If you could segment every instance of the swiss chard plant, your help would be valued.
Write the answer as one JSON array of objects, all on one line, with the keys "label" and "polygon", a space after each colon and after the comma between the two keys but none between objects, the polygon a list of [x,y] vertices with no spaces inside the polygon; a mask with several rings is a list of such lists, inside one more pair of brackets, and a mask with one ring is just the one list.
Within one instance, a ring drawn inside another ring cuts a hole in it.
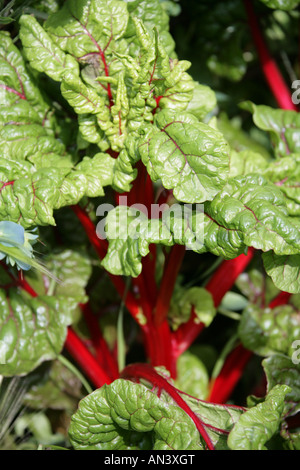
[{"label": "swiss chard plant", "polygon": [[298,1],[216,1],[213,10],[209,1],[170,2],[162,0],[47,0],[40,2],[0,2],[0,289],[0,448],[50,448],[54,446],[82,450],[254,450],[269,449],[300,450],[300,120],[298,116],[297,77],[300,73],[295,24],[299,22]]}]

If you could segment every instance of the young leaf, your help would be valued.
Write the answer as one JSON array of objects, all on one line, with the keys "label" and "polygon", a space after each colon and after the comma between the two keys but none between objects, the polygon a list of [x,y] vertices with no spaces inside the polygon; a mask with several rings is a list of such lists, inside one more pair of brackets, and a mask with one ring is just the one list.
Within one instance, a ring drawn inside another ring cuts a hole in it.
[{"label": "young leaf", "polygon": [[199,322],[203,323],[208,327],[215,317],[216,311],[212,296],[206,289],[195,286],[190,288],[181,288],[173,295],[168,316],[173,329],[177,329],[179,325],[188,321],[191,315],[192,307],[196,316],[195,323]]}]

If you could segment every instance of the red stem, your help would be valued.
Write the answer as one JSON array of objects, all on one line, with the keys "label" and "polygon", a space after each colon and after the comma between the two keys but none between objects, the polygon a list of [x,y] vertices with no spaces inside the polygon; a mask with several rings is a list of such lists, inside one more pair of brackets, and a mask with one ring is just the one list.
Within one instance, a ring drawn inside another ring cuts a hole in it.
[{"label": "red stem", "polygon": [[259,58],[264,76],[278,104],[281,109],[292,110],[298,111],[296,105],[292,102],[290,89],[288,88],[276,63],[271,56],[260,28],[251,0],[244,0],[245,8],[247,13],[249,25]]},{"label": "red stem", "polygon": [[245,367],[253,355],[252,351],[245,349],[242,344],[239,344],[227,357],[222,369],[220,373],[216,379],[211,383],[211,390],[208,401],[219,404],[224,403],[228,400],[231,395],[233,390],[240,379]]},{"label": "red stem", "polygon": [[154,311],[154,321],[156,326],[161,325],[166,318],[170,307],[170,303],[174,288],[177,277],[182,264],[185,253],[185,245],[174,245],[171,249],[170,253],[166,261],[156,304]]},{"label": "red stem", "polygon": [[[227,357],[220,373],[216,379],[212,383],[209,401],[217,403],[225,403],[230,397],[236,385],[240,379],[247,364],[253,355],[253,352],[248,350],[240,343]],[[274,308],[281,305],[285,305],[288,301],[291,295],[291,294],[284,292],[280,292],[269,304],[269,308]]]},{"label": "red stem", "polygon": [[91,354],[82,341],[71,328],[69,328],[65,344],[66,349],[77,363],[81,367],[85,373],[96,387],[99,388],[105,384],[109,384],[113,381],[100,366],[97,361],[92,354]]},{"label": "red stem", "polygon": [[209,450],[214,450],[214,446],[204,426],[204,424],[197,415],[191,409],[181,396],[178,390],[165,379],[160,375],[150,366],[146,364],[134,364],[126,367],[123,371],[121,375],[122,378],[131,379],[144,379],[148,381],[160,390],[166,391],[177,404],[180,408],[184,410],[187,414],[193,421],[197,429],[204,440]]},{"label": "red stem", "polygon": [[81,306],[82,311],[90,332],[91,338],[95,352],[96,358],[99,363],[104,370],[106,370],[107,375],[113,380],[119,377],[118,365],[116,361],[108,347],[107,343],[103,337],[99,324],[98,320],[92,311],[89,302]]},{"label": "red stem", "polygon": [[[205,288],[212,294],[215,306],[217,307],[221,302],[224,296],[231,288],[234,284],[238,276],[243,272],[254,256],[254,249],[250,248],[249,247],[247,255],[242,254],[236,258],[229,260],[225,260],[214,273]],[[204,327],[203,323],[195,323],[196,317],[195,312],[192,311],[191,317],[188,322],[181,325],[175,333],[176,353],[177,358],[182,353],[189,348],[203,329]]]}]

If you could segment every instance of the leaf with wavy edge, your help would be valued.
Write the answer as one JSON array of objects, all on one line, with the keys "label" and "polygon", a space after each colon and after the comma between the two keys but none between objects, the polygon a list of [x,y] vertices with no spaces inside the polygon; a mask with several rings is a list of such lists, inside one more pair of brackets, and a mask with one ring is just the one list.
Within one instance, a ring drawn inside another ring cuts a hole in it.
[{"label": "leaf with wavy edge", "polygon": [[291,387],[284,385],[277,385],[272,389],[271,389],[265,398],[265,400],[244,413],[235,425],[229,435],[228,440],[228,445],[231,450],[266,450],[267,448],[266,443],[278,432],[283,415],[285,398]]},{"label": "leaf with wavy edge", "polygon": [[144,213],[137,212],[137,208],[122,206],[110,211],[106,219],[106,236],[110,242],[107,254],[103,261],[103,265],[110,273],[137,276],[142,271],[141,258],[149,253],[149,243],[171,246],[177,243],[183,245],[196,252],[201,253],[208,251],[214,254],[228,259],[233,258],[246,251],[248,246],[267,251],[273,250],[275,254],[299,254],[300,233],[296,223],[288,217],[282,192],[275,186],[263,177],[255,175],[249,175],[240,177],[232,178],[224,188],[215,197],[212,202],[206,202],[203,211],[201,205],[197,210],[189,205],[183,205],[175,204],[169,208],[165,207],[160,218],[149,219]]}]

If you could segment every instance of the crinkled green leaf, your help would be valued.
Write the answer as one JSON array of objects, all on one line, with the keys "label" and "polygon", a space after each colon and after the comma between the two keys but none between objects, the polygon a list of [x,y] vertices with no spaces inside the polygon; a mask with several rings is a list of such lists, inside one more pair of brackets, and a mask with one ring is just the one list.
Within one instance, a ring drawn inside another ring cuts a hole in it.
[{"label": "crinkled green leaf", "polygon": [[[50,16],[46,22],[45,27],[55,42],[64,50],[78,58],[82,58],[83,55],[95,53],[100,53],[100,49],[109,53],[114,46],[114,42],[122,37],[125,32],[128,21],[128,15],[126,3],[118,0],[99,0],[96,2],[93,0],[83,0],[79,1],[71,0],[66,3],[58,12]],[[98,64],[103,67],[103,64]]]},{"label": "crinkled green leaf", "polygon": [[[39,89],[27,69],[22,55],[19,50],[14,44],[8,33],[0,31],[0,38],[0,98],[1,107],[0,114],[12,105],[18,105],[23,102],[29,103],[32,108],[38,113],[41,119],[45,118],[47,110],[49,110],[49,106],[45,101]],[[28,119],[25,113],[23,117]]]},{"label": "crinkled green leaf", "polygon": [[61,80],[63,74],[67,71],[72,71],[75,75],[79,75],[79,69],[78,62],[70,54],[66,54],[53,42],[51,38],[35,18],[30,15],[23,15],[20,20],[20,39],[21,39],[25,54],[33,68],[41,72],[47,70],[47,74],[53,79],[57,81]]},{"label": "crinkled green leaf", "polygon": [[120,207],[110,211],[106,219],[106,234],[101,234],[109,240],[109,247],[107,255],[103,261],[103,266],[111,273],[137,276],[141,271],[141,258],[149,253],[149,243],[171,246],[177,243],[183,245],[196,252],[201,253],[208,251],[214,254],[228,259],[233,258],[246,251],[248,246],[267,251],[273,250],[277,255],[286,254],[297,254],[299,250],[300,234],[298,227],[288,216],[284,201],[284,196],[278,188],[263,177],[251,174],[230,179],[227,185],[215,197],[212,202],[205,202],[204,211],[184,205],[175,204],[168,209],[162,212],[162,218],[153,217],[149,219],[134,208]]},{"label": "crinkled green leaf", "polygon": [[53,210],[66,205],[75,204],[85,195],[93,197],[104,195],[103,187],[111,184],[113,171],[114,161],[108,154],[97,154],[92,158],[86,157],[74,167],[71,160],[70,156],[64,154],[64,147],[59,141],[48,135],[41,125],[33,124],[19,126],[10,124],[0,129],[0,147],[4,158],[0,158],[0,172],[2,184],[0,196],[0,215],[3,220],[8,220],[19,222],[26,227],[34,225],[54,225]]},{"label": "crinkled green leaf", "polygon": [[[43,98],[27,70],[21,53],[14,45],[10,37],[6,34],[1,33],[0,60],[4,65],[0,74],[0,89],[3,96],[0,107],[0,176],[1,180],[0,197],[0,219],[21,223],[25,227],[37,225],[55,225],[53,211],[63,206],[77,203],[84,196],[94,197],[104,195],[103,187],[112,183],[113,168],[115,163],[114,159],[107,154],[101,153],[95,155],[91,158],[85,157],[75,165],[63,144],[56,136],[57,126],[56,121],[50,117],[53,112]],[[26,17],[31,25],[31,19]]]},{"label": "crinkled green leaf", "polygon": [[244,245],[267,251],[272,250],[277,254],[297,254],[299,249],[300,235],[298,227],[288,215],[283,194],[277,187],[261,176],[253,174],[231,178],[228,183],[216,196],[212,201],[205,204],[205,211],[207,215],[204,241],[211,252],[227,257],[234,257],[237,252],[242,253]]},{"label": "crinkled green leaf", "polygon": [[[168,30],[169,26],[169,19],[158,0],[150,4],[142,0],[127,3],[119,0],[99,1],[91,0],[71,1],[64,4],[62,8],[49,17],[42,27],[35,20],[28,16],[22,16],[23,35],[21,39],[24,44],[25,51],[32,66],[61,82],[61,93],[79,116],[80,137],[86,142],[97,144],[101,150],[106,150],[109,146],[118,153],[123,149],[128,134],[137,130],[140,125],[153,119],[153,114],[161,109],[184,110],[190,104],[190,110],[198,116],[203,116],[215,106],[215,95],[209,87],[198,84],[185,72],[190,66],[189,61],[179,60],[173,55],[174,45]],[[50,68],[38,57],[50,55]],[[31,39],[33,29],[38,37],[40,48]],[[126,190],[126,182],[119,189]],[[121,174],[118,183],[122,182]],[[65,65],[70,60],[70,66]]]},{"label": "crinkled green leaf", "polygon": [[50,16],[44,25],[45,29],[60,49],[76,58],[79,64],[83,66],[82,75],[85,82],[91,84],[103,98],[109,104],[111,84],[104,88],[96,81],[97,77],[117,77],[120,70],[119,62],[113,59],[113,52],[123,52],[127,46],[126,42],[122,37],[126,31],[128,20],[128,15],[126,3],[122,1],[114,0],[104,1],[83,0],[79,1],[69,1],[57,12]]},{"label": "crinkled green leaf", "polygon": [[266,450],[268,441],[279,431],[284,409],[284,404],[285,398],[290,389],[288,386],[282,385],[277,385],[266,395],[264,402],[260,403],[244,413],[235,425],[229,435],[228,440],[228,445],[231,450]]},{"label": "crinkled green leaf", "polygon": [[229,169],[229,151],[228,146],[221,134],[206,124],[200,122],[192,115],[188,113],[173,113],[169,111],[162,111],[155,116],[155,125],[149,128],[139,145],[139,150],[142,159],[153,181],[161,179],[163,186],[168,189],[173,189],[175,197],[180,201],[187,202],[200,203],[212,199],[227,181]]},{"label": "crinkled green leaf", "polygon": [[102,112],[106,114],[108,119],[108,112],[106,112],[105,104],[101,98],[93,88],[86,86],[82,80],[71,72],[66,72],[63,77],[61,87],[62,96],[65,98],[74,109],[77,114],[84,114],[88,113],[95,114]]},{"label": "crinkled green leaf", "polygon": [[141,258],[145,256],[149,253],[149,246],[151,243],[171,246],[178,243],[196,251],[203,249],[203,212],[193,212],[190,207],[185,207],[175,204],[170,209],[163,212],[162,219],[156,218],[150,219],[136,207],[119,206],[109,212],[105,220],[105,233],[98,232],[99,236],[106,237],[109,241],[109,245],[107,253],[102,262],[103,267],[113,274],[123,274],[135,277],[140,274],[142,267]]},{"label": "crinkled green leaf", "polygon": [[126,33],[126,37],[131,38],[133,43],[130,50],[134,50],[134,46],[136,45],[135,36],[135,28],[131,18],[134,17],[140,18],[151,33],[155,27],[163,40],[164,47],[168,50],[168,54],[172,54],[175,46],[174,41],[169,33],[169,17],[165,10],[164,5],[158,0],[154,0],[150,2],[147,0],[126,0],[128,11],[130,14],[128,25]]},{"label": "crinkled green leaf", "polygon": [[238,152],[233,150],[232,149],[230,160],[230,176],[233,177],[240,175],[245,175],[258,172],[263,173],[264,170],[268,165],[266,158],[259,153],[251,150],[242,150]]},{"label": "crinkled green leaf", "polygon": [[135,384],[123,379],[118,379],[109,385],[105,385],[83,399],[80,403],[79,409],[72,417],[69,433],[70,439],[74,448],[80,450],[139,450],[143,449],[164,450],[202,450],[203,446],[199,433],[190,417],[178,406],[159,398],[145,386],[140,384]]},{"label": "crinkled green leaf", "polygon": [[299,311],[293,305],[287,305],[279,306],[273,309],[269,308],[262,308],[249,304],[243,312],[241,318],[238,329],[239,336],[245,347],[263,356],[267,356],[276,353],[283,353],[290,357],[294,354],[293,342],[299,338],[300,332],[300,316]]},{"label": "crinkled green leaf", "polygon": [[290,154],[299,152],[299,147],[300,119],[299,115],[296,111],[288,110],[274,109],[268,106],[262,105],[256,105],[248,101],[241,104],[241,107],[253,113],[253,120],[257,127],[269,133],[276,157],[284,157]]},{"label": "crinkled green leaf", "polygon": [[271,161],[267,167],[263,169],[262,174],[279,187],[286,197],[286,204],[290,215],[300,217],[300,158],[298,154],[292,154],[286,157],[282,157],[279,161]]},{"label": "crinkled green leaf", "polygon": [[60,353],[63,347],[67,332],[67,327],[72,321],[72,312],[78,303],[70,297],[55,296],[55,297],[45,295],[32,298],[28,298],[17,291],[17,289],[9,289],[8,294],[3,290],[0,291],[1,312],[0,315],[0,338],[2,346],[4,345],[5,353],[4,359],[0,365],[0,373],[5,376],[21,375],[26,374],[34,369],[44,361],[52,360]]},{"label": "crinkled green leaf", "polygon": [[126,148],[123,148],[116,160],[114,168],[112,185],[115,190],[121,192],[126,191],[124,192],[129,192],[131,188],[131,184],[137,176],[137,170],[138,169],[134,168],[134,163],[131,158]]},{"label": "crinkled green leaf", "polygon": [[[286,385],[290,387],[290,391],[287,393],[285,401],[285,415],[289,414],[292,415],[296,414],[300,409],[300,360],[293,356],[289,357],[283,354],[278,353],[264,359],[263,358],[262,364],[266,375],[268,390],[270,390],[277,384]],[[295,349],[295,356],[297,356],[297,352]]]}]

